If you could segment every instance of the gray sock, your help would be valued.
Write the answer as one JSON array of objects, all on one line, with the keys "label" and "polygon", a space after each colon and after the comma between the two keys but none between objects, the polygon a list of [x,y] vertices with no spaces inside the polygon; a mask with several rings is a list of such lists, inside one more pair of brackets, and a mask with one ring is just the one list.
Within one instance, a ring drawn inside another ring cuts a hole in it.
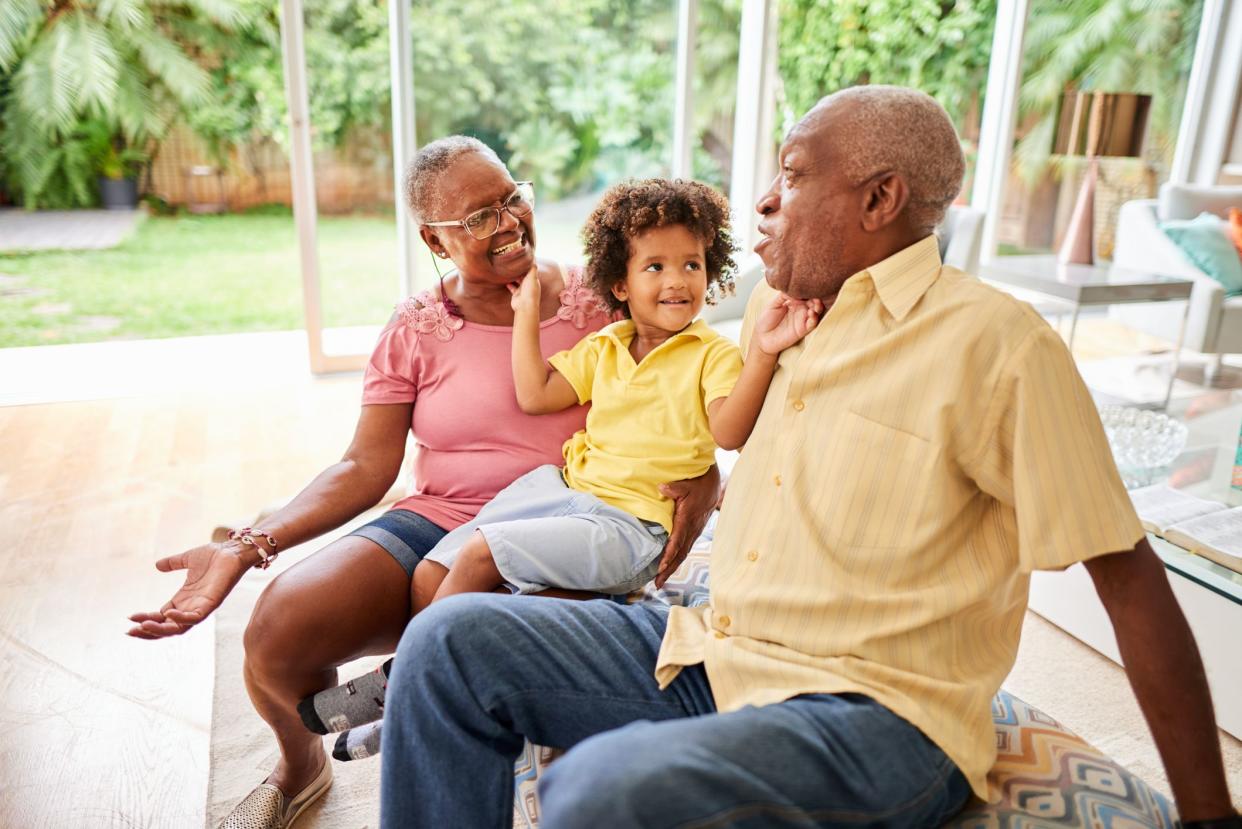
[{"label": "gray sock", "polygon": [[337,738],[332,753],[333,757],[341,761],[347,761],[361,759],[378,755],[380,751],[382,720],[361,725],[344,732]]},{"label": "gray sock", "polygon": [[322,734],[345,731],[351,728],[382,719],[388,672],[393,660],[389,659],[376,670],[342,684],[302,699],[297,707],[302,720],[311,732]]}]

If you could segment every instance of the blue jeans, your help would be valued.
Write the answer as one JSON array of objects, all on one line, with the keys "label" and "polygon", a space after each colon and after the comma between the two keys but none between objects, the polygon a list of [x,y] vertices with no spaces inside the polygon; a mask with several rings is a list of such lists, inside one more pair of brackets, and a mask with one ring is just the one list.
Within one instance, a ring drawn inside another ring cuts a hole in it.
[{"label": "blue jeans", "polygon": [[412,578],[415,567],[448,532],[420,514],[400,508],[392,508],[377,518],[348,534],[367,538],[386,550],[406,571],[407,577]]},{"label": "blue jeans", "polygon": [[542,829],[653,829],[657,827],[919,827],[940,825],[964,805],[970,789],[958,768],[916,728],[865,696],[811,694],[763,707],[718,714],[703,667],[686,668],[663,693],[651,676],[666,623],[666,608],[472,593],[438,602],[412,620],[402,639],[387,691],[382,760],[382,827],[456,827],[508,829],[512,821],[513,765],[525,738],[542,745],[572,749],[549,768],[539,787]]}]

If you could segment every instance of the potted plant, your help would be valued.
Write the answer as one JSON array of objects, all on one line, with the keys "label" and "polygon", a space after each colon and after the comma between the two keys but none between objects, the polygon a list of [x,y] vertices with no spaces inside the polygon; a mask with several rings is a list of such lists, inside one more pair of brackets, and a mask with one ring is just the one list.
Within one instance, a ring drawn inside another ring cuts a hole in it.
[{"label": "potted plant", "polygon": [[116,136],[110,136],[100,147],[100,151],[96,158],[99,191],[101,204],[105,209],[116,210],[136,209],[138,203],[138,190],[137,179],[142,167],[149,157],[141,151],[124,145],[123,140]]}]

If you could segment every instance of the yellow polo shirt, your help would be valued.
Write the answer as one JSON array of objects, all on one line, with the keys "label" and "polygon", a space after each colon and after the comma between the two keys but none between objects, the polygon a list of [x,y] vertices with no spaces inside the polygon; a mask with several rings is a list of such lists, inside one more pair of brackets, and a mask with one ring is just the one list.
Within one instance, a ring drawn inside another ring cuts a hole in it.
[{"label": "yellow polo shirt", "polygon": [[[1058,569],[1094,556],[1131,549],[1144,534],[1111,457],[1095,407],[1062,340],[1030,307],[940,262],[935,237],[928,237],[849,279],[815,331],[782,354],[757,424],[730,479],[712,550],[710,607],[672,608],[655,673],[662,688],[685,666],[704,662],[719,710],[775,703],[803,693],[862,693],[919,728],[957,764],[978,796],[987,797],[985,777],[996,757],[990,701],[1015,660],[1031,570]],[[749,302],[742,342],[773,291],[761,284]]]},{"label": "yellow polo shirt", "polygon": [[658,346],[636,365],[628,348],[635,334],[634,322],[623,319],[581,340],[573,349],[554,354],[548,362],[570,382],[582,404],[591,403],[584,428],[563,444],[565,482],[572,488],[593,495],[644,520],[656,522],[671,530],[673,503],[658,492],[658,485],[700,476],[714,463],[715,444],[710,431],[706,410],[707,404],[730,393],[742,369],[741,351],[699,319]]}]

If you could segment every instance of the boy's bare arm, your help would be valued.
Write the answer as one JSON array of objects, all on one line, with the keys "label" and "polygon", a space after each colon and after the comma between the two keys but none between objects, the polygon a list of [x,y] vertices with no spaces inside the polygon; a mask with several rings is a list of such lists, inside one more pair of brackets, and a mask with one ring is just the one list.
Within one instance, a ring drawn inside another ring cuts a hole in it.
[{"label": "boy's bare arm", "polygon": [[741,373],[737,382],[729,395],[712,401],[708,406],[709,425],[716,444],[726,450],[738,449],[745,443],[753,429],[766,395],[776,365],[777,355],[768,354],[752,342]]},{"label": "boy's bare arm", "polygon": [[512,345],[512,367],[518,405],[526,414],[542,414],[564,410],[578,403],[577,395],[570,383],[558,372],[549,368],[542,355],[539,339],[539,315],[541,291],[537,270],[532,268],[519,286],[510,288],[513,293],[512,306],[515,312]]},{"label": "boy's bare arm", "polygon": [[779,293],[756,319],[742,373],[729,396],[709,402],[708,407],[709,426],[716,443],[723,449],[739,449],[749,437],[761,409],[781,351],[800,341],[815,328],[823,311],[823,304],[818,299],[796,300]]}]

